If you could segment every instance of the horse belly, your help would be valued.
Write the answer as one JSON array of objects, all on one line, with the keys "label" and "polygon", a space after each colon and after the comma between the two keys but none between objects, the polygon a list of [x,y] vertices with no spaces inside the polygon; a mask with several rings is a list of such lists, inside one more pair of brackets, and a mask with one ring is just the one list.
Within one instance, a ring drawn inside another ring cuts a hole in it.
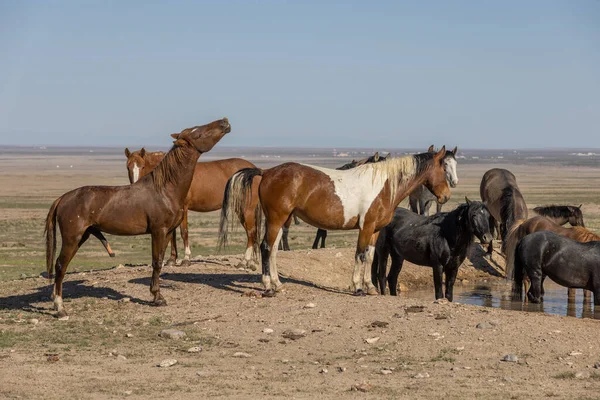
[{"label": "horse belly", "polygon": [[590,275],[586,268],[582,265],[583,261],[580,256],[574,254],[574,257],[558,256],[551,258],[548,262],[543,265],[542,272],[546,275],[553,281],[562,286],[574,288],[585,288],[588,286],[590,279]]}]

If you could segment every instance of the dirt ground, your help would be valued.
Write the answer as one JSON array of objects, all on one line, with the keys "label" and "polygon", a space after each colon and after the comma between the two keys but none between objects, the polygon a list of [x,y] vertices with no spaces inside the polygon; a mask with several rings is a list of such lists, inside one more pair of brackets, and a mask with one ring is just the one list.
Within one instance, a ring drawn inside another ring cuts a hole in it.
[{"label": "dirt ground", "polygon": [[[399,276],[404,294],[419,288],[431,289],[430,299],[382,296],[354,297],[348,291],[352,270],[355,232],[330,233],[329,249],[309,250],[315,230],[304,224],[292,227],[291,252],[280,252],[278,265],[286,288],[274,298],[257,297],[261,287],[258,272],[235,269],[243,243],[229,249],[230,255],[215,255],[216,214],[192,214],[192,252],[196,256],[191,267],[164,267],[160,286],[169,306],[156,308],[150,305],[149,238],[109,238],[118,258],[109,259],[96,241],[85,245],[70,266],[64,289],[69,320],[56,320],[48,297],[52,288],[39,275],[43,270],[42,222],[53,199],[70,188],[88,183],[125,184],[123,159],[97,156],[96,165],[109,165],[101,171],[93,167],[77,168],[80,158],[64,156],[64,160],[27,158],[19,164],[1,159],[1,186],[15,188],[0,195],[0,398],[90,399],[121,398],[197,399],[211,396],[233,398],[445,398],[527,399],[540,396],[575,399],[600,399],[600,360],[599,321],[448,303],[434,303],[431,269],[407,264]],[[531,209],[540,203],[582,203],[587,226],[596,231],[600,226],[600,168],[513,166]],[[503,260],[497,253],[491,262],[483,258],[481,248],[477,243],[459,272],[458,285],[491,280],[502,284]],[[467,196],[478,199],[478,181],[488,165],[459,166],[460,181],[448,210]],[[186,336],[177,340],[160,336],[164,329],[182,330]],[[171,367],[156,366],[165,360],[177,360]],[[544,176],[551,176],[556,187],[550,188]],[[75,169],[63,170],[63,165],[74,165]]]}]

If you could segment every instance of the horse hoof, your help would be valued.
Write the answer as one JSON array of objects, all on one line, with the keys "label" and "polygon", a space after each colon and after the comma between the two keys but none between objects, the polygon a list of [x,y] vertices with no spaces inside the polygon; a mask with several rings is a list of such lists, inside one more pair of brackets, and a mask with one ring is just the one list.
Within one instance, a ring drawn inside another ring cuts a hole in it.
[{"label": "horse hoof", "polygon": [[56,318],[58,318],[60,320],[64,320],[68,319],[68,315],[64,309],[59,311],[56,314]]},{"label": "horse hoof", "polygon": [[279,293],[283,293],[285,290],[284,285],[280,285],[275,287],[275,292]]},{"label": "horse hoof", "polygon": [[181,261],[180,267],[187,267],[191,266],[191,261],[189,259],[185,259]]},{"label": "horse hoof", "polygon": [[276,293],[273,289],[268,289],[263,292],[262,297],[275,297]]},{"label": "horse hoof", "polygon": [[117,255],[115,253],[111,253],[108,255],[112,258],[113,258]]},{"label": "horse hoof", "polygon": [[367,291],[367,294],[370,295],[379,295],[379,293],[375,287],[369,287]]},{"label": "horse hoof", "polygon": [[166,262],[165,266],[171,267],[176,266],[176,261],[174,259],[170,259]]},{"label": "horse hoof", "polygon": [[163,306],[167,306],[167,303],[165,299],[163,298],[162,298],[155,300],[153,303],[154,306],[159,307]]},{"label": "horse hoof", "polygon": [[365,292],[361,289],[357,289],[353,294],[353,296],[364,296],[366,295]]}]

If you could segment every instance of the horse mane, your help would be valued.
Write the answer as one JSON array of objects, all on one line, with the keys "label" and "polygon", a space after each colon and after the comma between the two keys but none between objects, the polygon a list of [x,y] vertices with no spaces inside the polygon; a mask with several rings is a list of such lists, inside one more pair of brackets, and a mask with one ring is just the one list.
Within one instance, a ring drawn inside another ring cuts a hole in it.
[{"label": "horse mane", "polygon": [[572,206],[556,205],[550,205],[548,206],[543,206],[535,207],[533,210],[536,214],[547,217],[556,218],[569,218],[573,213]]},{"label": "horse mane", "polygon": [[502,237],[503,242],[505,241],[507,233],[515,223],[514,207],[515,201],[515,190],[518,190],[513,187],[507,187],[502,190],[502,193],[500,199],[501,204],[500,215],[503,223],[505,227]]},{"label": "horse mane", "polygon": [[186,158],[185,150],[184,146],[174,145],[155,168],[150,173],[156,190],[160,190],[170,183],[175,183],[176,178],[178,177],[178,173],[183,167],[184,162]]},{"label": "horse mane", "polygon": [[571,229],[576,233],[576,240],[583,243],[586,242],[596,241],[600,241],[600,236],[597,235],[587,229],[583,227],[577,226],[570,228]]},{"label": "horse mane", "polygon": [[434,153],[423,153],[421,154],[411,155],[402,157],[390,158],[381,162],[366,164],[356,167],[354,170],[360,173],[371,172],[373,181],[380,177],[383,181],[388,180],[391,194],[390,201],[393,201],[399,186],[406,183],[411,179],[420,175],[432,167],[429,161],[433,159]]}]

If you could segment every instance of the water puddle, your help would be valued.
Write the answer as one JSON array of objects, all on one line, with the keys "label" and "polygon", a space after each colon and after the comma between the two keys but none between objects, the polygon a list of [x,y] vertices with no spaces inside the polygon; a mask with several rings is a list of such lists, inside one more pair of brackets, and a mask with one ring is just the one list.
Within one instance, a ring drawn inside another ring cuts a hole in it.
[{"label": "water puddle", "polygon": [[[567,289],[547,279],[544,285],[545,291],[544,300],[541,304],[524,303],[511,300],[511,287],[509,283],[499,282],[490,283],[485,282],[469,285],[454,286],[454,302],[480,306],[531,312],[543,312],[551,314],[581,318],[594,318],[593,294],[590,303],[583,304],[583,290],[577,290],[575,302],[568,303]],[[406,291],[400,295],[410,298],[434,301],[434,292],[432,288]],[[597,307],[596,319],[600,319],[600,307]]]}]

